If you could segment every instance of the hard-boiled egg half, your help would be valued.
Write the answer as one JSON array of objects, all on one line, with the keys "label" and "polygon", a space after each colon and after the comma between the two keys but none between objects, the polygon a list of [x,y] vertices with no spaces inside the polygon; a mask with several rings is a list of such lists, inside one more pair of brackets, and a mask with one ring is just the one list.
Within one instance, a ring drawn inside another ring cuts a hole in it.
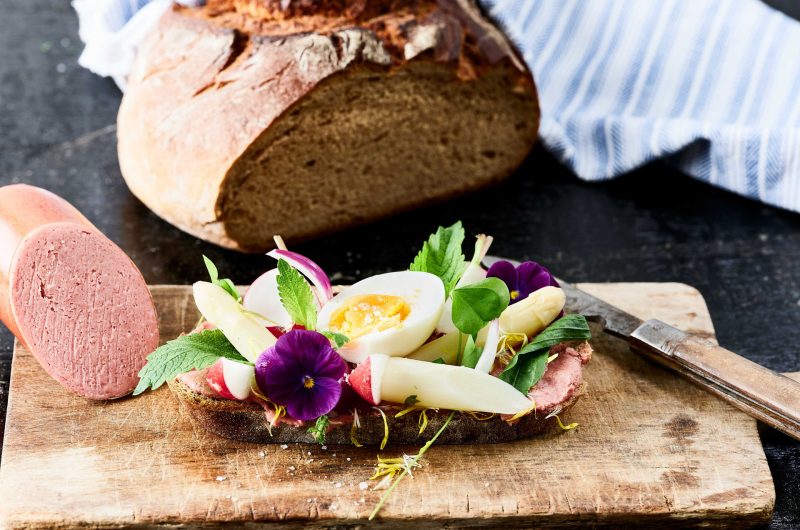
[{"label": "hard-boiled egg half", "polygon": [[370,354],[379,353],[391,356],[405,356],[418,348],[430,337],[440,318],[445,302],[444,286],[437,276],[425,272],[401,271],[372,276],[356,283],[344,290],[324,305],[318,316],[317,329],[339,332],[351,340],[338,351],[348,362],[362,363]]}]

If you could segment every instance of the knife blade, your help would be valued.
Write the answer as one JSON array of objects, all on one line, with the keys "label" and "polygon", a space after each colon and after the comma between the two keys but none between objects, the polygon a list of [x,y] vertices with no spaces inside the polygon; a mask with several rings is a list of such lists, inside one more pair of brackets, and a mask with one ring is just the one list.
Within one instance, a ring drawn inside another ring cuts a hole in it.
[{"label": "knife blade", "polygon": [[[634,351],[676,372],[708,391],[770,426],[800,441],[800,383],[764,367],[707,340],[682,331],[656,319],[644,321],[556,277],[566,296],[566,311],[583,314],[587,319],[600,325],[606,333],[626,340]],[[486,267],[503,260],[519,266],[519,261],[487,255],[482,261]]]}]

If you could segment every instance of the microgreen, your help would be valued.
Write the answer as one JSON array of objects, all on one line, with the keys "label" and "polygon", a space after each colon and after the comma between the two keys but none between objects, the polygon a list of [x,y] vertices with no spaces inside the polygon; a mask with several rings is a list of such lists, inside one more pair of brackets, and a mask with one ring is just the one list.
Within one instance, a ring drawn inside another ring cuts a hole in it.
[{"label": "microgreen", "polygon": [[317,309],[313,294],[310,286],[300,273],[284,260],[279,258],[278,263],[279,274],[276,279],[278,287],[278,292],[281,302],[294,323],[302,326],[309,330],[313,330],[316,326],[317,314]]},{"label": "microgreen", "polygon": [[352,444],[356,447],[364,447],[357,439],[356,432],[360,427],[360,420],[358,414],[358,410],[353,408],[353,421],[351,425],[350,436],[350,440]]},{"label": "microgreen", "polygon": [[348,337],[341,333],[324,330],[319,332],[325,336],[330,340],[334,342],[335,348],[339,349],[350,340]]},{"label": "microgreen", "polygon": [[327,415],[323,415],[316,419],[315,425],[308,429],[307,431],[311,434],[315,441],[321,445],[325,444],[327,431],[330,421]]},{"label": "microgreen", "polygon": [[478,348],[472,335],[467,338],[461,363],[464,366],[470,368],[475,368],[482,353],[482,348]]},{"label": "microgreen", "polygon": [[434,443],[450,423],[456,412],[452,411],[447,418],[444,423],[431,439],[424,444],[417,454],[412,456],[406,455],[399,458],[383,459],[378,457],[379,462],[376,468],[376,473],[370,478],[374,479],[384,476],[388,476],[392,482],[370,515],[368,520],[372,520],[379,512],[392,492],[406,475],[410,473],[410,469],[417,466],[419,460]]},{"label": "microgreen", "polygon": [[455,289],[452,293],[452,317],[454,325],[462,332],[468,335],[475,335],[488,323],[498,317],[508,305],[510,298],[508,288],[504,282],[496,278],[487,278],[482,281]]},{"label": "microgreen", "polygon": [[427,272],[438,276],[444,284],[446,297],[452,291],[458,281],[466,266],[465,259],[462,248],[465,233],[462,225],[460,220],[448,228],[441,227],[426,241],[408,269],[414,271]]},{"label": "microgreen", "polygon": [[220,287],[230,294],[235,299],[240,302],[241,297],[233,282],[229,278],[220,279],[217,267],[215,265],[209,258],[203,255],[203,259],[209,274],[212,283]]},{"label": "microgreen", "polygon": [[372,407],[379,412],[382,417],[384,428],[384,437],[383,437],[380,445],[380,449],[383,450],[388,442],[389,438],[389,428],[387,416],[383,410],[377,407]]},{"label": "microgreen", "polygon": [[404,406],[407,407],[412,407],[418,403],[419,403],[420,399],[417,399],[417,395],[409,395],[404,401]]},{"label": "microgreen", "polygon": [[150,388],[157,389],[167,381],[194,369],[202,369],[212,365],[220,358],[223,357],[245,363],[249,362],[241,356],[220,330],[214,329],[182,336],[168,342],[157,349],[147,356],[147,363],[139,373],[140,380],[132,395],[138,395]]},{"label": "microgreen", "polygon": [[445,362],[443,358],[441,357],[438,358],[432,361],[433,363],[438,364],[445,364]]},{"label": "microgreen", "polygon": [[587,340],[591,338],[591,332],[585,318],[578,314],[569,314],[555,321],[520,350],[516,354],[505,369],[500,375],[501,379],[512,385],[526,395],[531,387],[537,383],[543,376],[548,359],[550,348],[562,342],[577,340]]}]

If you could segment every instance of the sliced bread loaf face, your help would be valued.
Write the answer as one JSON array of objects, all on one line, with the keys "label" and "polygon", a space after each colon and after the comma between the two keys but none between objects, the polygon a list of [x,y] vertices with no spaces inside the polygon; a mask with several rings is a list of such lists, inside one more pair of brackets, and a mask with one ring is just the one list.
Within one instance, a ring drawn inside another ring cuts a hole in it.
[{"label": "sliced bread loaf face", "polygon": [[175,8],[165,15],[140,52],[118,115],[119,155],[123,175],[134,194],[159,215],[188,232],[221,245],[247,251],[262,251],[270,247],[275,232],[297,241],[463,193],[501,180],[521,163],[537,137],[538,108],[533,80],[505,38],[466,0],[415,1],[241,2],[211,1],[203,8]]}]

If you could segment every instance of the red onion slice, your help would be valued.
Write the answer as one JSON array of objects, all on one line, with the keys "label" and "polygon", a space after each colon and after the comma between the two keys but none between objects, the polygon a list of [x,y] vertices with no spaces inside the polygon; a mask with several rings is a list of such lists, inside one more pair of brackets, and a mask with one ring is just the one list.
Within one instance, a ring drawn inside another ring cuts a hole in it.
[{"label": "red onion slice", "polygon": [[332,286],[328,277],[319,265],[308,258],[297,253],[287,250],[275,249],[266,254],[276,260],[283,259],[305,276],[312,282],[316,288],[316,293],[321,306],[333,297]]}]

